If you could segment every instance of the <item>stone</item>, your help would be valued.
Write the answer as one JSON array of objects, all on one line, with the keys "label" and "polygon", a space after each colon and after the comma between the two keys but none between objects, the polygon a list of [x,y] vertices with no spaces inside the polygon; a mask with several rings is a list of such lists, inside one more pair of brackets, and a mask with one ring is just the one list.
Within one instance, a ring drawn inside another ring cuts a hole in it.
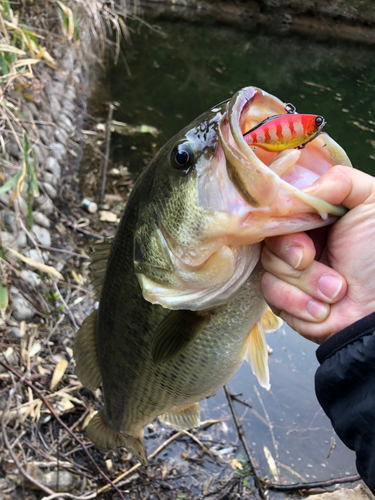
[{"label": "stone", "polygon": [[5,149],[8,154],[15,159],[18,160],[21,158],[21,154],[22,154],[18,145],[15,143],[11,141],[6,144]]},{"label": "stone", "polygon": [[20,195],[17,199],[18,205],[21,212],[24,216],[27,216],[28,214],[28,206],[26,200],[21,196]]},{"label": "stone", "polygon": [[37,159],[39,165],[43,164],[47,156],[47,152],[46,149],[38,145],[35,145],[33,149],[34,149],[35,155]]},{"label": "stone", "polygon": [[24,270],[21,271],[22,276],[24,277],[27,282],[31,287],[35,287],[39,285],[41,283],[41,279],[38,274],[33,271],[24,269]]},{"label": "stone", "polygon": [[4,211],[4,226],[7,231],[14,235],[17,233],[17,224],[16,215],[12,212],[8,211]]},{"label": "stone", "polygon": [[73,131],[73,126],[72,122],[65,114],[61,114],[59,118],[58,125],[61,127],[69,134]]},{"label": "stone", "polygon": [[27,102],[25,105],[31,112],[34,119],[39,120],[40,118],[40,114],[36,106],[33,102]]},{"label": "stone", "polygon": [[58,161],[61,161],[66,155],[66,150],[64,146],[60,143],[59,142],[55,143],[51,143],[50,146],[51,155]]},{"label": "stone", "polygon": [[27,246],[28,245],[26,233],[23,231],[19,231],[17,239],[17,243],[20,248],[23,248]]},{"label": "stone", "polygon": [[0,202],[4,204],[6,206],[8,206],[10,201],[10,194],[7,192],[0,194]]},{"label": "stone", "polygon": [[40,256],[38,251],[37,250],[33,248],[25,252],[25,256],[30,258],[35,261],[43,264],[48,261],[48,255],[44,252],[40,252],[43,254]]},{"label": "stone", "polygon": [[57,141],[64,145],[66,144],[68,137],[68,135],[66,131],[65,130],[57,129],[55,132],[55,137]]},{"label": "stone", "polygon": [[57,191],[50,183],[46,182],[44,182],[43,185],[43,187],[50,198],[55,199],[57,196]]},{"label": "stone", "polygon": [[57,186],[58,180],[55,176],[55,175],[49,172],[43,172],[42,175],[43,180],[48,183],[55,187]]},{"label": "stone", "polygon": [[35,236],[37,240],[41,245],[46,246],[51,246],[51,236],[49,232],[46,228],[34,224],[32,232]]},{"label": "stone", "polygon": [[51,109],[53,116],[54,114],[58,115],[60,113],[61,109],[61,105],[56,95],[52,94],[49,97]]},{"label": "stone", "polygon": [[314,495],[314,500],[372,500],[374,497],[367,487],[362,483],[353,489],[345,488],[341,488],[335,491],[331,492],[327,492],[322,494]]},{"label": "stone", "polygon": [[1,231],[1,238],[2,244],[5,248],[6,247],[16,250],[18,249],[17,240],[15,236],[5,231]]},{"label": "stone", "polygon": [[52,214],[54,211],[54,207],[53,203],[50,198],[47,197],[43,195],[42,195],[35,199],[34,203],[36,207],[39,207],[39,210],[43,212],[47,216]]},{"label": "stone", "polygon": [[61,173],[61,168],[56,158],[52,156],[48,156],[45,161],[44,168],[45,170],[52,173],[57,179],[60,177]]},{"label": "stone", "polygon": [[19,321],[27,320],[31,319],[34,315],[36,311],[29,301],[26,300],[14,286],[10,287],[11,305],[14,309],[12,313],[13,318]]},{"label": "stone", "polygon": [[35,211],[32,213],[33,221],[34,223],[44,228],[50,228],[51,224],[50,220],[41,212],[37,211]]}]

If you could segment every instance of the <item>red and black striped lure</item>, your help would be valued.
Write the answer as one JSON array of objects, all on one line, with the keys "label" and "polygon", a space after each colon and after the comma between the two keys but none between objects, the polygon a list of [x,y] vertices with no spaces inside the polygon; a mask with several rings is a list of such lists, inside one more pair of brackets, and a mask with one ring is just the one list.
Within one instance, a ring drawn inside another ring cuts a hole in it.
[{"label": "red and black striped lure", "polygon": [[293,105],[288,104],[286,107],[287,114],[273,116],[266,119],[249,131],[244,134],[245,141],[251,146],[257,146],[272,152],[276,152],[291,148],[302,148],[309,142],[315,138],[322,130],[326,123],[325,119],[321,115],[297,114]]}]

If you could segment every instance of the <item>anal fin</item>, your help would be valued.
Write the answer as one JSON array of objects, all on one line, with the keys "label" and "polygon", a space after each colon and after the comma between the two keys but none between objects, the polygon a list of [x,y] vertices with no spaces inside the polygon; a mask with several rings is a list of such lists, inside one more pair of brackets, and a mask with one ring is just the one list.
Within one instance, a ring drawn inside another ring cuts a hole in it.
[{"label": "anal fin", "polygon": [[73,353],[76,364],[75,370],[76,374],[83,385],[93,390],[97,389],[101,383],[101,376],[97,353],[96,331],[97,325],[97,310],[95,310],[85,319],[76,335],[73,347]]},{"label": "anal fin", "polygon": [[107,422],[104,407],[93,417],[88,426],[86,432],[88,438],[98,446],[105,449],[116,449],[121,447],[125,447],[129,451],[134,454],[137,459],[144,465],[147,465],[147,456],[142,433],[138,436],[132,436],[113,429]]},{"label": "anal fin", "polygon": [[283,323],[281,319],[273,313],[269,306],[268,307],[261,319],[261,324],[263,329],[265,333],[270,333],[278,329],[282,324]]},{"label": "anal fin", "polygon": [[200,411],[198,403],[193,403],[184,407],[174,411],[167,412],[159,416],[160,421],[165,424],[170,425],[182,429],[189,429],[198,426],[200,422]]},{"label": "anal fin", "polygon": [[268,362],[268,351],[263,329],[262,326],[261,321],[258,321],[249,333],[248,342],[248,346],[245,358],[249,363],[254,374],[257,378],[260,385],[268,390],[270,387],[270,382]]}]

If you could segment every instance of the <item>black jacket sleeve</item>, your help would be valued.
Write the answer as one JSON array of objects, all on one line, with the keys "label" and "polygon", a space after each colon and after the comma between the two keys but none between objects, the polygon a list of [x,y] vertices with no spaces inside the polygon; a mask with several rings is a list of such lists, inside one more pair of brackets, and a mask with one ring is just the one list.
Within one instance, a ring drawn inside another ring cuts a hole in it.
[{"label": "black jacket sleeve", "polygon": [[356,453],[356,463],[358,472],[371,491],[375,494],[375,312],[364,318],[327,339],[317,350],[317,357],[320,364],[315,377],[315,388],[318,399],[325,412],[330,419],[335,430],[342,441]]}]

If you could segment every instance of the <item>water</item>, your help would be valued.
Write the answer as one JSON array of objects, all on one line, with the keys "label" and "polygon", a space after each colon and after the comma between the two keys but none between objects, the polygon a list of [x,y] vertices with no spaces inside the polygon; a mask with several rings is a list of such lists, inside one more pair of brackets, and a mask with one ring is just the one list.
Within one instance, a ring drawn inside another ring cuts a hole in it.
[{"label": "water", "polygon": [[[322,114],[328,122],[326,131],[345,148],[355,167],[375,175],[375,53],[371,47],[347,42],[292,35],[274,35],[264,30],[247,31],[215,25],[208,26],[158,20],[153,32],[143,25],[133,24],[132,44],[123,47],[126,57],[126,64],[122,61],[109,69],[109,97],[121,103],[114,119],[135,125],[148,124],[160,130],[158,138],[143,133],[129,138],[114,134],[112,141],[113,163],[125,165],[134,173],[139,172],[163,143],[198,115],[230,96],[240,88],[249,85],[257,86],[296,106],[298,112]],[[262,474],[272,477],[264,451],[265,445],[277,461],[280,482],[316,481],[356,473],[353,454],[340,443],[314,397],[313,378],[318,365],[315,356],[315,346],[285,326],[277,332],[268,335],[267,340],[274,353],[270,356],[271,388],[269,392],[259,388],[246,362],[229,385],[232,392],[251,405],[252,409],[237,403],[236,408],[245,425],[247,440]],[[236,442],[236,449],[225,458],[244,457],[233,426],[224,393],[220,391],[216,397],[203,402],[202,418],[228,417],[219,437],[224,446]],[[208,433],[207,441],[214,438]]]}]

